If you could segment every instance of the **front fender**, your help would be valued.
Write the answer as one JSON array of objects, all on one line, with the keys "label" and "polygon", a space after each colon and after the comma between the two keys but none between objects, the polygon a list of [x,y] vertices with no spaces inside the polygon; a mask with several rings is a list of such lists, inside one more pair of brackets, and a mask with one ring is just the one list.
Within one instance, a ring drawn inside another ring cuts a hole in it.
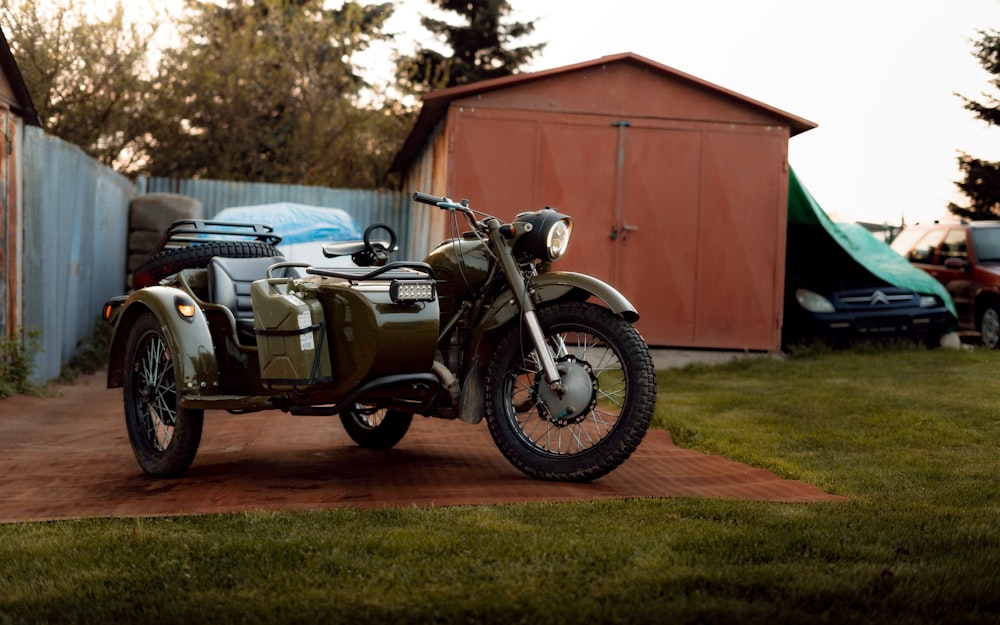
[{"label": "front fender", "polygon": [[[589,275],[572,272],[546,272],[532,277],[528,284],[534,303],[538,306],[564,299],[584,301],[592,297],[599,299],[611,310],[632,324],[640,318],[633,305],[618,291],[610,285]],[[509,288],[503,290],[498,296],[481,326],[484,331],[492,330],[500,327],[516,317],[520,312]]]},{"label": "front fender", "polygon": [[[203,312],[186,292],[175,288],[160,286],[150,286],[134,292],[124,304],[116,322],[110,350],[107,384],[109,388],[120,387],[124,384],[124,367],[128,338],[135,321],[145,312],[152,312],[158,320],[174,357],[175,374],[178,390],[184,397],[189,398],[218,394],[218,368],[209,327]],[[177,307],[180,303],[193,305],[194,315],[187,319],[180,314]]]}]

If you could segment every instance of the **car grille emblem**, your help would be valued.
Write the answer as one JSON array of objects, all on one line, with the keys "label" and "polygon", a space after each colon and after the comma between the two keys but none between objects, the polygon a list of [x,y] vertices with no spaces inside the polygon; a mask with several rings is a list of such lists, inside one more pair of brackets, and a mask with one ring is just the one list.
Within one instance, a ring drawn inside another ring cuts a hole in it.
[{"label": "car grille emblem", "polygon": [[871,305],[874,306],[880,304],[888,305],[890,302],[889,298],[881,290],[877,290],[872,293],[870,301]]}]

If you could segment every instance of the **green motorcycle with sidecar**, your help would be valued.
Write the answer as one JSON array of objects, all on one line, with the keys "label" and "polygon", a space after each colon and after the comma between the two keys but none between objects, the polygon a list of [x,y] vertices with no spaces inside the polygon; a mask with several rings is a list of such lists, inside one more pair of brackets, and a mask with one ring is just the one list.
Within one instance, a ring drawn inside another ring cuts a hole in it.
[{"label": "green motorcycle with sidecar", "polygon": [[[608,284],[584,274],[551,270],[570,244],[573,219],[551,208],[519,214],[510,224],[472,210],[468,203],[416,192],[412,199],[450,212],[455,236],[436,247],[423,261],[389,261],[396,235],[385,224],[368,227],[362,240],[325,244],[327,258],[351,257],[353,264],[322,267],[286,261],[275,248],[281,237],[267,225],[188,220],[173,223],[154,255],[133,274],[133,293],[108,301],[103,316],[113,327],[107,386],[123,388],[125,419],[131,447],[142,470],[154,477],[182,476],[197,455],[206,409],[238,413],[278,409],[295,415],[338,416],[351,439],[363,448],[390,449],[404,437],[415,415],[476,423],[485,418],[497,447],[513,465],[532,478],[586,482],[611,472],[633,453],[649,428],[656,400],[656,376],[648,348],[633,324],[639,316],[628,300]],[[461,218],[471,227],[462,234],[456,229]]]}]

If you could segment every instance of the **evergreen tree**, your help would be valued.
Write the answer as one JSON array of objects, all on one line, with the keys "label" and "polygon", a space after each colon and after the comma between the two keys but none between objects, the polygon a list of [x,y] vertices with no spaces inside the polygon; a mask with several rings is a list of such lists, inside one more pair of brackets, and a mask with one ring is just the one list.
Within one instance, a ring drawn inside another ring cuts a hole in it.
[{"label": "evergreen tree", "polygon": [[514,46],[516,40],[531,34],[534,30],[533,22],[505,22],[512,10],[507,0],[431,0],[441,9],[457,14],[464,23],[458,25],[425,16],[421,16],[421,24],[450,48],[452,53],[450,57],[430,48],[421,48],[413,58],[402,59],[399,63],[399,79],[413,91],[418,92],[465,84],[514,74],[543,49],[545,44]]},{"label": "evergreen tree", "polygon": [[[960,206],[951,202],[948,207],[951,213],[970,220],[991,219],[1000,218],[1000,162],[984,160],[962,153],[958,159],[960,169],[964,176],[964,180],[955,184],[970,201],[968,206]],[[974,55],[985,70],[995,77],[989,83],[996,89],[1000,90],[1000,31],[981,31],[979,40],[974,43]],[[971,111],[980,119],[992,126],[1000,124],[1000,101],[995,96],[984,94],[985,102],[976,101],[963,97],[966,109]]]}]

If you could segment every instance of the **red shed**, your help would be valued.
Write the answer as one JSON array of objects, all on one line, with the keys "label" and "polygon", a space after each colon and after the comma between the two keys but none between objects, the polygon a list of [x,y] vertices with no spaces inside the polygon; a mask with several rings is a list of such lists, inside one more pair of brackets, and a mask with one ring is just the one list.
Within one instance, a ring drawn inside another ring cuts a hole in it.
[{"label": "red shed", "polygon": [[[508,219],[518,212],[551,205],[574,217],[576,227],[570,251],[557,268],[588,273],[613,284],[632,301],[641,315],[638,327],[650,345],[774,351],[780,350],[788,180],[787,149],[789,137],[815,127],[814,123],[637,55],[626,53],[537,73],[519,75],[438,91],[425,96],[417,124],[394,161],[393,169],[403,172],[404,190],[471,199],[472,206]],[[415,204],[413,223],[425,224],[412,233],[412,250],[426,249],[446,235],[444,217]]]}]

